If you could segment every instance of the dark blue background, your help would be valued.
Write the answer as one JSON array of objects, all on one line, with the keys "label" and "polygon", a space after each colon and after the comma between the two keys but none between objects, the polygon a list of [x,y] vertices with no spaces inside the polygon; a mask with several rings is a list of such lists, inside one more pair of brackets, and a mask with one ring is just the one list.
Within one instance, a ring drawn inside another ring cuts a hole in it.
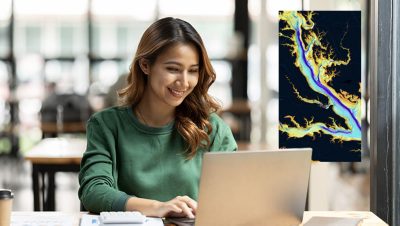
[{"label": "dark blue background", "polygon": [[[359,92],[359,84],[361,81],[361,11],[316,11],[316,15],[312,16],[315,24],[314,31],[324,32],[326,33],[321,42],[325,45],[328,43],[334,50],[334,59],[338,59],[345,60],[347,52],[340,47],[340,43],[343,37],[342,45],[350,50],[351,60],[348,65],[335,67],[340,76],[334,78],[331,85],[337,92],[341,89],[355,95],[362,96]],[[332,124],[330,117],[334,118],[338,125],[345,127],[344,120],[336,115],[331,108],[327,110],[315,104],[310,104],[299,101],[294,94],[293,89],[286,76],[288,77],[298,90],[301,96],[310,99],[315,99],[319,96],[319,100],[325,104],[327,103],[327,98],[311,90],[306,83],[306,80],[297,67],[294,66],[295,57],[291,56],[290,49],[282,44],[289,43],[288,39],[283,37],[279,37],[279,122],[292,125],[291,121],[282,117],[289,115],[294,115],[296,120],[300,125],[304,126],[306,122],[304,118],[310,119],[314,116],[314,122],[320,122]],[[343,161],[347,162],[356,161],[361,161],[361,152],[352,152],[351,150],[361,149],[361,141],[356,141],[339,143],[337,140],[333,143],[329,140],[333,137],[321,133],[321,135],[316,134],[315,139],[307,137],[297,139],[293,138],[288,139],[287,134],[280,132],[279,139],[279,146],[288,148],[299,147],[313,147],[313,160],[324,161]],[[286,25],[280,20],[279,25],[280,32],[290,36],[290,31],[286,31],[282,32],[281,29]]]}]

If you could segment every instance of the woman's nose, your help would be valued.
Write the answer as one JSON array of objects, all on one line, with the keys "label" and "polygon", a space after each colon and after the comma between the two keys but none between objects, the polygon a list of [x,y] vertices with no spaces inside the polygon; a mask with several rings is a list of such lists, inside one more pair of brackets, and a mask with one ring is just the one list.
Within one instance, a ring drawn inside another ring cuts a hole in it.
[{"label": "woman's nose", "polygon": [[187,71],[182,71],[180,74],[180,75],[177,80],[177,83],[180,83],[178,84],[186,88],[189,85],[188,82],[189,84],[188,80],[189,82],[188,76],[189,76]]}]

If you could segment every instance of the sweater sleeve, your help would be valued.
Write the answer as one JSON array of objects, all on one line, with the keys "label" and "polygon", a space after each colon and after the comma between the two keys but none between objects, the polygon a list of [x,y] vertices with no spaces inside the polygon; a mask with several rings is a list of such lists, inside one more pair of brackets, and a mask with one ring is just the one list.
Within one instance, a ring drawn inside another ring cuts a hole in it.
[{"label": "sweater sleeve", "polygon": [[87,147],[82,159],[79,178],[80,187],[78,193],[80,199],[84,207],[91,212],[98,213],[102,211],[121,211],[125,210],[125,204],[129,196],[125,193],[117,189],[116,172],[116,160],[115,139],[111,131],[107,128],[105,124],[95,117],[93,117],[88,121],[87,128]]},{"label": "sweater sleeve", "polygon": [[211,120],[213,126],[213,130],[212,134],[213,140],[211,140],[211,144],[210,149],[211,152],[218,151],[235,151],[238,149],[237,144],[230,128],[218,115],[212,113]]}]

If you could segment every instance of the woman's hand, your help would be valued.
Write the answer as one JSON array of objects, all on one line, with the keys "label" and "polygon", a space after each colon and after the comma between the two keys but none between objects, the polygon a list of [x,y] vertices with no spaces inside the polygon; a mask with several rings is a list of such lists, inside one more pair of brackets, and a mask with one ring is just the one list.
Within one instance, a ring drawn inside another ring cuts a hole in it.
[{"label": "woman's hand", "polygon": [[134,197],[129,198],[126,205],[126,211],[138,211],[147,216],[158,217],[182,217],[195,218],[197,207],[197,202],[189,197],[187,196],[178,196],[173,199],[166,202],[161,202],[153,200]]},{"label": "woman's hand", "polygon": [[189,197],[187,196],[177,196],[177,197],[169,201],[165,202],[161,202],[159,203],[158,212],[158,216],[161,217],[182,217],[195,218],[195,216],[197,208],[197,202]]}]

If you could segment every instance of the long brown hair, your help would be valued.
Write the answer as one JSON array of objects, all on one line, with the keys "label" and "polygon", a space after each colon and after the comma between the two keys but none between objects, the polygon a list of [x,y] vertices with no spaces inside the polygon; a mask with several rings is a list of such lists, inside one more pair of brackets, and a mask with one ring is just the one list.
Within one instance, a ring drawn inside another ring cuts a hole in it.
[{"label": "long brown hair", "polygon": [[189,160],[196,155],[197,148],[201,147],[206,148],[211,144],[208,135],[212,132],[212,128],[209,118],[210,114],[218,110],[220,106],[212,97],[208,95],[208,90],[215,80],[216,76],[201,38],[197,31],[187,22],[177,18],[168,17],[155,21],[144,33],[140,41],[134,58],[130,66],[130,72],[127,79],[128,85],[119,91],[120,103],[124,106],[136,106],[140,101],[143,95],[147,82],[147,78],[145,74],[141,69],[139,63],[139,59],[147,59],[151,66],[155,62],[157,57],[167,48],[177,43],[189,43],[195,46],[199,55],[199,79],[197,84],[194,89],[176,109],[175,114],[175,127],[187,144],[186,155]]}]

